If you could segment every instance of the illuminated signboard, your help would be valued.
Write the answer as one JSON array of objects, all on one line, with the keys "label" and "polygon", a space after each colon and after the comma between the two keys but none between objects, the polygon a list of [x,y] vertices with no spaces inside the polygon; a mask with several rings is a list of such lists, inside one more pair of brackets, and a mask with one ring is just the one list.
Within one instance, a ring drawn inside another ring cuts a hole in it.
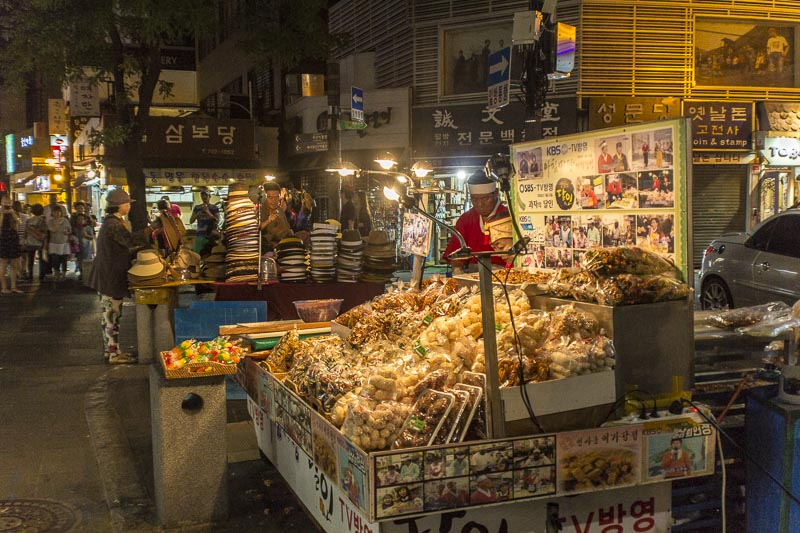
[{"label": "illuminated signboard", "polygon": [[9,134],[5,136],[5,145],[6,167],[6,172],[9,174],[16,172],[16,168],[15,163],[16,163],[15,136],[14,134]]}]

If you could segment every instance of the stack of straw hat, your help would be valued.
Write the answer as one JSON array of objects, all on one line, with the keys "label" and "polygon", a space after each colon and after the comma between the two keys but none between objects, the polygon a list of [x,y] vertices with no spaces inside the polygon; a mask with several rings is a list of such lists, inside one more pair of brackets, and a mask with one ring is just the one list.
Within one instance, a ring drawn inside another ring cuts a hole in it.
[{"label": "stack of straw hat", "polygon": [[311,245],[310,260],[310,276],[313,282],[326,282],[333,281],[336,275],[335,254],[336,256],[336,241],[339,224],[327,223],[314,223],[310,236]]},{"label": "stack of straw hat", "polygon": [[307,278],[306,267],[306,255],[305,248],[301,239],[296,237],[288,237],[281,240],[276,247],[276,260],[279,267],[279,278],[281,282],[305,282]]},{"label": "stack of straw hat", "polygon": [[358,230],[344,230],[338,247],[337,266],[337,281],[342,282],[355,282],[360,279],[362,270],[362,257],[365,245],[360,233]]},{"label": "stack of straw hat", "polygon": [[128,271],[127,275],[129,284],[133,286],[158,286],[163,284],[165,280],[165,265],[161,258],[156,250],[149,248],[138,252],[134,265]]},{"label": "stack of straw hat", "polygon": [[227,245],[225,261],[226,261],[226,281],[257,281],[259,266],[258,248],[260,239],[256,209],[248,194],[248,187],[246,183],[237,182],[229,186],[228,202],[226,206],[225,217],[225,238]]},{"label": "stack of straw hat", "polygon": [[364,258],[363,273],[360,280],[367,282],[382,283],[386,283],[390,281],[396,268],[396,244],[389,241],[388,234],[385,230],[373,230],[367,239],[366,246],[363,253]]},{"label": "stack of straw hat", "polygon": [[204,258],[201,272],[204,278],[219,280],[224,280],[226,272],[225,266],[226,248],[224,245],[217,245],[212,248],[211,253]]}]

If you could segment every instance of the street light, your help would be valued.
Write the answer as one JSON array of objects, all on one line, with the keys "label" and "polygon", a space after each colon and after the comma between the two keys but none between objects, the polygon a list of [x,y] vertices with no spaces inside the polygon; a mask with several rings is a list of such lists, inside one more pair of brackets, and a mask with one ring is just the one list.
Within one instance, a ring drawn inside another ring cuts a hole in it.
[{"label": "street light", "polygon": [[326,172],[338,173],[341,177],[352,176],[356,174],[360,169],[355,165],[349,161],[345,161],[338,159],[326,168]]}]

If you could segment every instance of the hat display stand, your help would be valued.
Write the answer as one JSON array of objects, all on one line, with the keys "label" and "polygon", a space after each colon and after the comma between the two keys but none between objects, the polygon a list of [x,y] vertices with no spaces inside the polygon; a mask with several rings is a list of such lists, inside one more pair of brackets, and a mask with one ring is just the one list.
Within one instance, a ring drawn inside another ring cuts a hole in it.
[{"label": "hat display stand", "polygon": [[259,270],[259,252],[260,238],[256,208],[249,196],[246,186],[229,188],[228,200],[225,210],[225,239],[227,244],[225,254],[225,281],[244,282],[257,281]]},{"label": "hat display stand", "polygon": [[329,282],[334,280],[336,275],[336,262],[335,262],[337,246],[336,240],[339,227],[337,224],[327,223],[315,223],[310,234],[311,247],[310,258],[310,267],[309,271],[312,282]]},{"label": "hat display stand", "polygon": [[300,238],[296,237],[288,237],[281,240],[276,248],[276,259],[278,266],[280,282],[302,283],[307,281],[307,263],[305,246]]},{"label": "hat display stand", "polygon": [[342,282],[357,282],[360,278],[362,273],[363,257],[363,253],[365,246],[364,240],[358,230],[344,230],[338,248],[336,276],[337,281]]}]

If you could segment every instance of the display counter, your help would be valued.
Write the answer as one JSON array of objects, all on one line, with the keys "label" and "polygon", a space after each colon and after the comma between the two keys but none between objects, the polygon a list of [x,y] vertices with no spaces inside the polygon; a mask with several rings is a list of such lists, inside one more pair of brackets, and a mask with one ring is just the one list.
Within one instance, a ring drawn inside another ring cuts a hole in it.
[{"label": "display counter", "polygon": [[298,300],[321,299],[343,299],[340,312],[344,312],[383,293],[385,289],[384,284],[359,282],[353,283],[334,282],[326,283],[283,283],[263,284],[260,291],[255,283],[226,283],[218,282],[214,284],[215,300],[220,301],[237,301],[260,300],[268,302],[268,320],[289,320],[298,318],[293,302]]}]

